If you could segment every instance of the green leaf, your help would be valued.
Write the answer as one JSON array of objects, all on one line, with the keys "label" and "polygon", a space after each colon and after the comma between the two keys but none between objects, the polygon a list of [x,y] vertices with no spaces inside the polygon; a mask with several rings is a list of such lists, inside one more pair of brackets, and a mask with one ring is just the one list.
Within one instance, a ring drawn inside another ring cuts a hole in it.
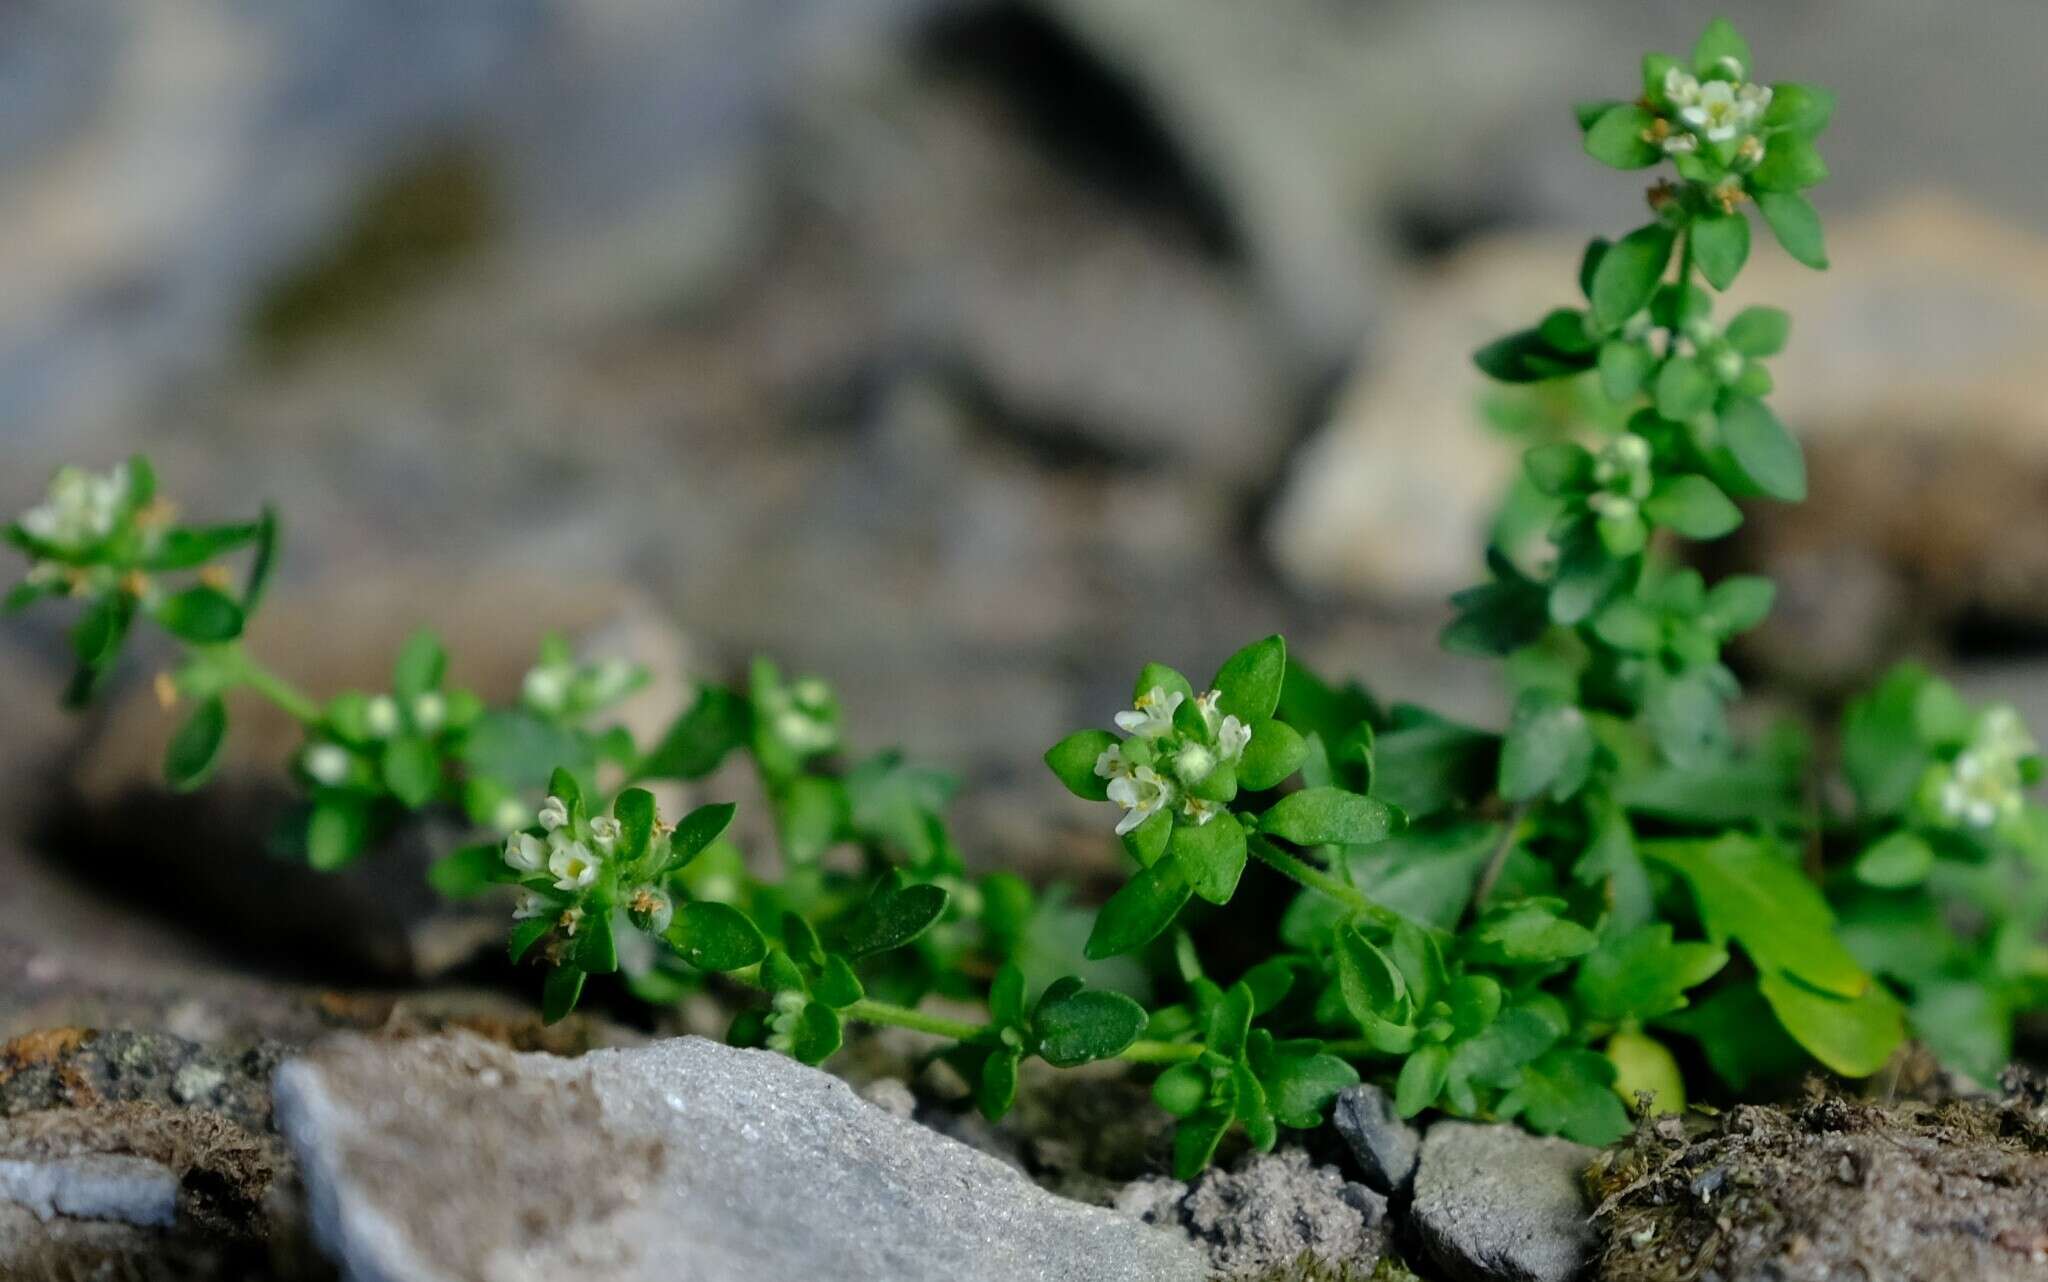
[{"label": "green leaf", "polygon": [[1697,1004],[1661,1021],[1662,1025],[1696,1039],[1713,1070],[1736,1091],[1747,1091],[1755,1081],[1786,1079],[1806,1069],[1810,1064],[1800,1046],[1788,1035],[1753,983],[1722,984]]},{"label": "green leaf", "polygon": [[1278,704],[1286,669],[1286,652],[1284,638],[1272,634],[1241,649],[1224,662],[1216,674],[1212,687],[1219,695],[1217,707],[1224,714],[1237,716],[1246,726],[1271,718]]},{"label": "green leaf", "polygon": [[1578,1143],[1605,1146],[1631,1130],[1627,1115],[1612,1086],[1616,1069],[1606,1057],[1586,1049],[1557,1049],[1548,1053],[1524,1069],[1520,1082],[1501,1105],[1501,1112],[1518,1112],[1530,1129],[1542,1134],[1561,1134]]},{"label": "green leaf", "polygon": [[1235,1061],[1243,1058],[1246,1050],[1255,1003],[1255,999],[1248,985],[1241,982],[1226,989],[1211,1008],[1205,1031],[1208,1051],[1226,1061]]},{"label": "green leaf", "polygon": [[197,585],[166,598],[156,607],[155,616],[159,624],[180,639],[197,644],[209,644],[230,640],[240,635],[244,620],[243,610],[233,598],[209,586]]},{"label": "green leaf", "polygon": [[514,921],[508,941],[508,957],[513,964],[517,964],[532,948],[555,927],[555,917],[551,915]]},{"label": "green leaf", "polygon": [[226,708],[220,696],[214,695],[203,700],[172,738],[165,757],[165,776],[168,786],[175,792],[187,792],[202,786],[215,770],[227,728]]},{"label": "green leaf", "polygon": [[1750,629],[1767,617],[1775,598],[1775,585],[1770,579],[1752,575],[1735,575],[1724,579],[1708,592],[1704,605],[1696,619],[1700,626],[1717,637],[1726,638]]},{"label": "green leaf", "polygon": [[729,752],[747,743],[751,715],[745,700],[725,687],[707,684],[701,687],[695,701],[666,731],[661,741],[641,760],[633,774],[637,778],[668,778],[690,780],[701,778],[715,770]]},{"label": "green leaf", "polygon": [[87,667],[103,667],[110,663],[128,633],[134,612],[134,599],[125,593],[115,593],[100,598],[88,607],[71,634],[73,649],[79,663]]},{"label": "green leaf", "polygon": [[1550,620],[1562,626],[1573,626],[1594,614],[1631,582],[1639,564],[1638,559],[1612,556],[1597,537],[1590,537],[1582,530],[1563,542],[1547,605]]},{"label": "green leaf", "polygon": [[[1600,261],[1612,243],[1603,237],[1595,237],[1590,240],[1582,254],[1578,275],[1578,282],[1582,295],[1590,301],[1592,282]],[[1603,105],[1603,115],[1605,107],[1622,105],[1616,102]],[[1590,121],[1583,127],[1590,127]]]},{"label": "green leaf", "polygon": [[1101,730],[1082,730],[1066,737],[1046,752],[1044,758],[1047,765],[1068,791],[1085,800],[1102,801],[1107,799],[1107,780],[1096,773],[1095,766],[1101,754],[1119,743],[1116,736]]},{"label": "green leaf", "polygon": [[1867,991],[1871,980],[1836,937],[1833,916],[1818,889],[1791,864],[1771,853],[1754,838],[1730,833],[1712,841],[1653,841],[1640,844],[1643,855],[1677,872],[1692,887],[1706,934],[1716,943],[1735,938],[1762,971],[1785,971],[1824,991],[1848,999]]},{"label": "green leaf", "polygon": [[940,886],[923,882],[895,888],[885,879],[840,931],[840,948],[857,958],[904,946],[923,934],[943,916],[949,901],[948,892]]},{"label": "green leaf", "polygon": [[1763,124],[1766,130],[1784,130],[1812,136],[1822,132],[1830,122],[1836,101],[1834,93],[1821,87],[1793,82],[1780,82],[1772,87],[1772,100],[1764,115]]},{"label": "green leaf", "polygon": [[1491,1024],[1498,1015],[1503,1003],[1503,989],[1497,980],[1482,974],[1465,974],[1450,982],[1446,996],[1455,1033],[1461,1037],[1470,1038]]},{"label": "green leaf", "polygon": [[1525,472],[1534,486],[1545,495],[1558,496],[1579,492],[1591,486],[1595,463],[1592,454],[1584,447],[1574,442],[1555,442],[1534,447],[1525,452],[1523,460]]},{"label": "green leaf", "polygon": [[844,1009],[863,999],[865,995],[864,987],[846,958],[836,954],[827,954],[813,984],[813,992],[820,999],[836,1009]]},{"label": "green leaf", "polygon": [[1603,343],[1598,356],[1598,371],[1603,392],[1613,401],[1626,402],[1642,391],[1655,364],[1655,358],[1647,347],[1639,342],[1616,338]]},{"label": "green leaf", "polygon": [[1184,1118],[1194,1113],[1207,1101],[1210,1091],[1210,1077],[1207,1069],[1192,1063],[1181,1063],[1168,1068],[1154,1081],[1152,1093],[1155,1101],[1169,1115]]},{"label": "green leaf", "polygon": [[542,1015],[544,1023],[551,1024],[558,1022],[573,1011],[580,997],[586,977],[585,973],[573,966],[562,966],[551,970],[543,984]]},{"label": "green leaf", "polygon": [[798,775],[787,780],[772,797],[776,825],[784,856],[794,865],[813,865],[840,836],[847,807],[844,785],[836,779],[815,775]]},{"label": "green leaf", "polygon": [[1789,335],[1790,315],[1782,309],[1766,306],[1751,306],[1742,310],[1729,322],[1724,335],[1730,346],[1736,351],[1750,357],[1766,357],[1778,354],[1784,348]]},{"label": "green leaf", "polygon": [[1644,505],[1643,512],[1653,522],[1671,528],[1683,536],[1698,540],[1709,540],[1723,536],[1739,526],[1742,519],[1740,511],[1712,482],[1696,474],[1686,474],[1661,480]]},{"label": "green leaf", "polygon": [[1645,133],[1657,119],[1652,113],[1639,105],[1623,104],[1610,108],[1587,130],[1583,142],[1585,153],[1605,165],[1622,170],[1642,169],[1658,163],[1663,157],[1662,147],[1645,140]]},{"label": "green leaf", "polygon": [[441,761],[431,741],[413,736],[402,736],[391,741],[384,750],[381,762],[381,775],[386,787],[406,808],[417,810],[438,795],[441,783]]},{"label": "green leaf", "polygon": [[1149,867],[1158,862],[1168,846],[1170,836],[1175,826],[1171,813],[1163,809],[1121,837],[1121,842],[1126,850],[1141,867]]},{"label": "green leaf", "polygon": [[1673,356],[1665,362],[1656,379],[1655,394],[1658,415],[1680,423],[1711,408],[1718,389],[1715,380],[1701,361],[1691,356]]},{"label": "green leaf", "polygon": [[677,824],[670,841],[670,855],[665,872],[683,866],[706,848],[726,830],[737,811],[733,803],[710,803],[694,809]]},{"label": "green leaf", "polygon": [[1909,804],[1932,757],[1917,737],[1916,712],[1922,693],[1934,678],[1919,665],[1905,664],[1892,669],[1872,691],[1851,702],[1843,720],[1843,769],[1857,798],[1859,815],[1866,819],[1895,816]]},{"label": "green leaf", "polygon": [[1129,996],[1105,989],[1086,989],[1061,995],[1058,1000],[1041,1001],[1033,1016],[1033,1029],[1039,1039],[1038,1055],[1056,1067],[1067,1068],[1117,1055],[1133,1043],[1144,1030],[1148,1018],[1143,1007]]},{"label": "green leaf", "polygon": [[1867,885],[1887,889],[1901,889],[1916,886],[1925,881],[1935,862],[1934,851],[1923,838],[1906,831],[1894,831],[1863,851],[1854,863],[1854,873],[1857,879]]},{"label": "green leaf", "polygon": [[1271,1109],[1282,1124],[1298,1129],[1311,1129],[1321,1124],[1325,1113],[1338,1094],[1359,1082],[1359,1074],[1350,1064],[1334,1055],[1312,1051],[1289,1053],[1283,1051],[1261,1078]]},{"label": "green leaf", "polygon": [[1282,798],[1261,818],[1261,831],[1305,847],[1323,844],[1362,845],[1380,841],[1402,825],[1402,813],[1386,803],[1334,787],[1304,789]]},{"label": "green leaf", "polygon": [[1244,830],[1234,816],[1226,812],[1204,824],[1185,822],[1174,825],[1167,851],[1196,895],[1212,903],[1227,904],[1234,893],[1246,862],[1248,853]]},{"label": "green leaf", "polygon": [[176,571],[197,567],[256,538],[261,530],[258,523],[251,522],[200,527],[176,527],[163,531],[160,540],[153,551],[141,561],[142,568],[157,572]]},{"label": "green leaf", "polygon": [[320,871],[338,870],[353,861],[361,852],[368,838],[368,816],[364,804],[358,798],[344,795],[328,795],[314,802],[309,818],[306,835],[308,860],[311,866]]},{"label": "green leaf", "polygon": [[1585,927],[1558,915],[1555,906],[1559,901],[1524,900],[1487,912],[1466,936],[1464,943],[1468,959],[1483,965],[1542,965],[1584,955],[1596,948],[1597,938]]},{"label": "green leaf", "polygon": [[1539,329],[1532,328],[1508,335],[1479,349],[1473,356],[1475,364],[1490,377],[1506,383],[1531,383],[1566,376],[1591,367],[1594,359],[1592,351],[1566,352],[1552,345]]},{"label": "green leaf", "polygon": [[1299,769],[1306,756],[1307,748],[1304,739],[1292,726],[1280,721],[1269,719],[1253,723],[1251,736],[1237,764],[1237,778],[1240,786],[1251,791],[1261,791],[1278,786]]},{"label": "green leaf", "polygon": [[1882,1068],[1905,1038],[1904,1013],[1897,1000],[1879,984],[1870,984],[1856,997],[1843,997],[1816,989],[1787,974],[1766,969],[1757,986],[1786,1031],[1824,1066],[1846,1077],[1867,1077]]},{"label": "green leaf", "polygon": [[826,1004],[813,1000],[803,1007],[792,1035],[791,1055],[802,1063],[816,1065],[827,1059],[839,1049],[843,1041],[843,1026],[838,1013]]},{"label": "green leaf", "polygon": [[1508,800],[1523,801],[1548,790],[1556,800],[1563,801],[1578,791],[1590,774],[1597,744],[1584,714],[1575,706],[1548,692],[1532,692],[1519,699],[1500,755],[1499,791]]},{"label": "green leaf", "polygon": [[1015,1027],[1024,1025],[1028,1014],[1025,1003],[1026,977],[1021,967],[1014,962],[1006,962],[997,972],[992,982],[988,1003],[991,1022],[1000,1027]]},{"label": "green leaf", "polygon": [[480,842],[464,846],[434,861],[427,870],[427,879],[431,887],[445,899],[461,900],[475,897],[499,882],[506,869],[500,844],[495,842]]},{"label": "green leaf", "polygon": [[1156,688],[1163,690],[1169,697],[1177,692],[1183,695],[1184,700],[1193,700],[1195,692],[1186,677],[1170,666],[1154,662],[1145,664],[1134,683],[1132,698],[1134,704]]},{"label": "green leaf", "polygon": [[1747,216],[1741,213],[1717,213],[1700,217],[1692,224],[1691,235],[1695,261],[1708,281],[1716,290],[1726,290],[1736,277],[1745,263],[1750,250],[1751,232]]},{"label": "green leaf", "polygon": [[525,710],[501,709],[485,713],[472,724],[461,742],[460,754],[471,775],[492,779],[511,792],[537,791],[549,782],[553,770],[560,766],[586,767],[591,758],[576,733]]},{"label": "green leaf", "polygon": [[1770,137],[1766,142],[1765,156],[1750,176],[1751,185],[1760,193],[1789,193],[1820,184],[1829,176],[1827,167],[1810,138],[1798,133],[1786,132]]},{"label": "green leaf", "polygon": [[280,522],[274,507],[266,503],[260,513],[255,535],[255,552],[241,596],[241,607],[245,615],[253,614],[262,599],[275,564],[280,537]]},{"label": "green leaf", "polygon": [[1695,670],[1676,676],[1655,673],[1646,692],[1643,714],[1659,751],[1679,771],[1706,771],[1727,753],[1729,735],[1721,691],[1707,670]]},{"label": "green leaf", "polygon": [[1581,961],[1574,982],[1574,993],[1587,1019],[1613,1024],[1631,1020],[1644,1023],[1686,1006],[1685,992],[1719,973],[1729,959],[1726,949],[1706,942],[1673,942],[1673,926],[1660,921],[1625,933],[1609,934]]},{"label": "green leaf", "polygon": [[412,634],[404,644],[394,666],[393,690],[401,700],[409,703],[419,695],[439,688],[442,683],[446,665],[446,653],[438,637],[430,631],[422,630]]},{"label": "green leaf", "polygon": [[1354,928],[1345,927],[1334,936],[1340,991],[1347,1010],[1361,1026],[1371,1029],[1376,1022],[1404,1023],[1409,1014],[1404,977],[1384,952]]},{"label": "green leaf", "polygon": [[1084,948],[1085,956],[1094,961],[1131,952],[1151,941],[1166,928],[1193,893],[1176,860],[1164,859],[1139,872],[1101,908]]},{"label": "green leaf", "polygon": [[789,956],[807,971],[823,965],[825,957],[824,949],[814,928],[801,914],[787,910],[782,916],[781,922],[784,947]]},{"label": "green leaf", "polygon": [[1603,257],[1594,275],[1591,303],[1595,321],[1604,330],[1616,329],[1648,304],[1667,267],[1674,241],[1674,232],[1660,224],[1651,224],[1633,231],[1612,246]]},{"label": "green leaf", "polygon": [[1731,72],[1737,80],[1747,79],[1754,69],[1749,44],[1726,19],[1717,17],[1708,23],[1695,45],[1692,55],[1694,73],[1702,77],[1719,73],[1724,75],[1731,74],[1722,64],[1722,59],[1732,59],[1738,66]]},{"label": "green leaf", "polygon": [[766,942],[756,924],[739,910],[727,904],[698,900],[680,905],[674,920],[664,937],[682,959],[703,970],[720,972],[738,970],[761,962],[768,955]]},{"label": "green leaf", "polygon": [[1820,218],[1809,201],[1799,195],[1788,192],[1759,191],[1756,195],[1758,207],[1779,243],[1791,257],[1804,265],[1817,270],[1825,270],[1828,264]]},{"label": "green leaf", "polygon": [[653,794],[645,788],[627,788],[619,794],[613,805],[613,818],[620,824],[615,856],[622,862],[631,862],[640,859],[647,851],[656,821],[656,803]]},{"label": "green leaf", "polygon": [[576,967],[590,973],[612,973],[618,969],[618,963],[612,913],[608,905],[592,900],[586,909],[573,940],[573,962]]},{"label": "green leaf", "polygon": [[1399,1072],[1395,1088],[1395,1106],[1397,1115],[1403,1118],[1412,1118],[1435,1103],[1445,1084],[1449,1066],[1450,1052],[1439,1043],[1422,1047],[1410,1055]]},{"label": "green leaf", "polygon": [[989,1055],[983,1062],[975,1094],[977,1109],[990,1121],[997,1121],[1006,1114],[1014,1102],[1017,1086],[1020,1057],[1016,1052],[998,1052]]},{"label": "green leaf", "polygon": [[1176,1129],[1174,1143],[1174,1177],[1182,1181],[1192,1180],[1207,1166],[1222,1136],[1234,1119],[1234,1111],[1228,1107],[1207,1109],[1183,1121]]},{"label": "green leaf", "polygon": [[1752,398],[1735,398],[1722,407],[1719,418],[1722,439],[1743,472],[1764,494],[1787,502],[1805,499],[1807,486],[1805,466],[1799,445],[1764,403]]}]

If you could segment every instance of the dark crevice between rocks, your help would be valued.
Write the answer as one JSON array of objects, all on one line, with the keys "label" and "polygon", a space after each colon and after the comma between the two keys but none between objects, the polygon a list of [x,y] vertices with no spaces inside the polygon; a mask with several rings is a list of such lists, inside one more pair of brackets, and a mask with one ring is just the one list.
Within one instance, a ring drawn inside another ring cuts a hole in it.
[{"label": "dark crevice between rocks", "polygon": [[917,39],[917,52],[935,72],[970,77],[989,85],[1012,106],[1034,144],[1053,160],[1129,206],[1178,226],[1204,255],[1216,261],[1235,262],[1244,257],[1242,239],[1219,196],[1149,101],[1142,86],[1100,57],[1054,17],[1020,2],[973,5],[945,12],[927,24]]}]

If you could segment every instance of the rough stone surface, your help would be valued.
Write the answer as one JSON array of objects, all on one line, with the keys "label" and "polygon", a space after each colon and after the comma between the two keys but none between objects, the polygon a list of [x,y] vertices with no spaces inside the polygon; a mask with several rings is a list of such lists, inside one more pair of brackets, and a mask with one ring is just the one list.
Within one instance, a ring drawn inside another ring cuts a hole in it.
[{"label": "rough stone surface", "polygon": [[1511,1126],[1441,1121],[1423,1139],[1410,1222],[1433,1262],[1457,1282],[1564,1282],[1577,1274],[1590,1252],[1594,1236],[1582,1187],[1582,1175],[1598,1151],[1560,1139],[1536,1137]]},{"label": "rough stone surface", "polygon": [[168,1226],[174,1220],[178,1185],[176,1175],[161,1163],[127,1155],[97,1154],[38,1159],[0,1158],[0,1199],[13,1201],[46,1220],[58,1215],[76,1218],[112,1220],[144,1227]]},{"label": "rough stone surface", "polygon": [[1180,1228],[1208,1251],[1211,1267],[1222,1276],[1252,1278],[1307,1258],[1330,1268],[1348,1268],[1361,1276],[1372,1269],[1387,1245],[1386,1199],[1362,1185],[1348,1181],[1333,1167],[1319,1166],[1300,1148],[1255,1156],[1234,1170],[1212,1167],[1191,1183],[1156,1178],[1134,1181],[1117,1197],[1116,1208],[1147,1223]]},{"label": "rough stone surface", "polygon": [[1415,1128],[1397,1115],[1387,1091],[1368,1083],[1348,1088],[1337,1097],[1332,1110],[1332,1123],[1349,1147],[1361,1169],[1368,1186],[1383,1194],[1405,1193],[1415,1168],[1422,1138]]},{"label": "rough stone surface", "polygon": [[1199,1251],[1103,1210],[1059,1200],[1000,1163],[860,1101],[844,1083],[780,1056],[685,1037],[630,1051],[600,1051],[574,1061],[510,1053],[473,1039],[424,1038],[396,1044],[341,1037],[280,1068],[276,1081],[278,1121],[302,1164],[315,1232],[358,1282],[555,1279],[577,1276],[692,1282],[794,1277],[813,1282],[1046,1279],[1160,1282],[1204,1276]]}]

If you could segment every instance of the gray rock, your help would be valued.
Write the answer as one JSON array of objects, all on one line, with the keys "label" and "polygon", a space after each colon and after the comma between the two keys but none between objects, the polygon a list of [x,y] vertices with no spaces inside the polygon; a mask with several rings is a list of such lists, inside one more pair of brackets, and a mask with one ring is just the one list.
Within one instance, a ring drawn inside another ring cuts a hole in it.
[{"label": "gray rock", "polygon": [[786,1277],[826,1282],[1044,1278],[1195,1282],[1205,1275],[1199,1251],[1106,1211],[1059,1200],[994,1160],[860,1101],[844,1082],[776,1055],[687,1038],[572,1060],[511,1053],[471,1038],[424,1038],[399,1043],[338,1038],[283,1066],[275,1079],[278,1123],[301,1161],[316,1237],[355,1282],[522,1281],[580,1276],[693,1282]]},{"label": "gray rock", "polygon": [[1359,1163],[1368,1186],[1385,1195],[1405,1191],[1415,1169],[1421,1141],[1416,1129],[1397,1116],[1391,1099],[1385,1091],[1375,1085],[1363,1084],[1346,1089],[1335,1099],[1331,1121]]},{"label": "gray rock", "polygon": [[1594,1243],[1580,1177],[1597,1150],[1558,1139],[1532,1136],[1516,1128],[1445,1121],[1432,1127],[1423,1141],[1410,1220],[1434,1262],[1458,1282],[1563,1282],[1576,1274]]},{"label": "gray rock", "polygon": [[1294,1149],[1257,1156],[1236,1170],[1212,1168],[1190,1183],[1154,1178],[1132,1182],[1117,1198],[1116,1209],[1150,1223],[1180,1228],[1207,1249],[1212,1269],[1225,1278],[1261,1276],[1308,1256],[1331,1268],[1349,1267],[1361,1276],[1373,1268],[1387,1244],[1386,1199],[1364,1186],[1345,1180],[1335,1168],[1314,1165],[1305,1151]]},{"label": "gray rock", "polygon": [[17,1203],[46,1221],[54,1216],[115,1221],[141,1226],[168,1226],[174,1221],[179,1184],[174,1171],[148,1158],[115,1154],[87,1154],[38,1159],[0,1158],[0,1199]]}]

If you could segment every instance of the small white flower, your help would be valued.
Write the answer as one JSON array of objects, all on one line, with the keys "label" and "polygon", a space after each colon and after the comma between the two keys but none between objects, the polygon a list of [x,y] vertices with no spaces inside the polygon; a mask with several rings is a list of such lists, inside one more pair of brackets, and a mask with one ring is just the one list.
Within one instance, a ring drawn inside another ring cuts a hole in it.
[{"label": "small white flower", "polygon": [[556,850],[549,857],[548,870],[556,879],[555,888],[565,891],[579,891],[592,885],[598,876],[600,862],[590,849],[580,842],[572,842]]},{"label": "small white flower", "polygon": [[546,898],[532,891],[522,891],[519,897],[513,915],[515,920],[537,919],[546,915],[552,909],[552,904]]},{"label": "small white flower", "polygon": [[557,921],[558,927],[565,936],[573,937],[577,934],[585,914],[583,908],[571,906],[563,911]]},{"label": "small white flower", "polygon": [[1773,92],[1769,87],[1753,83],[1744,83],[1737,91],[1737,109],[1744,126],[1751,127],[1760,122],[1772,100]]},{"label": "small white flower", "polygon": [[1185,698],[1179,690],[1169,693],[1163,687],[1155,686],[1135,700],[1134,710],[1116,713],[1114,718],[1115,724],[1127,733],[1146,738],[1157,738],[1170,732],[1173,724],[1173,715]]},{"label": "small white flower", "polygon": [[1740,81],[1746,76],[1746,69],[1740,60],[1732,55],[1724,55],[1717,59],[1716,65],[1719,70],[1736,81]]},{"label": "small white flower", "polygon": [[563,665],[548,665],[529,670],[522,682],[522,696],[529,705],[545,713],[555,714],[563,711],[566,705],[572,675]]},{"label": "small white flower", "polygon": [[1130,772],[1131,767],[1124,758],[1119,745],[1112,744],[1098,755],[1094,767],[1094,775],[1104,779],[1114,779]]},{"label": "small white flower", "polygon": [[1997,705],[1984,711],[1977,724],[1973,740],[1978,750],[2016,761],[2037,754],[2038,746],[2017,711],[2008,705]]},{"label": "small white flower", "polygon": [[826,751],[836,744],[836,734],[830,723],[792,707],[779,714],[774,721],[776,735],[785,745],[798,752],[808,754]]},{"label": "small white flower", "polygon": [[369,700],[364,710],[364,724],[369,734],[376,738],[387,738],[397,733],[401,727],[400,713],[396,701],[387,695],[378,695]]},{"label": "small white flower", "polygon": [[1597,515],[1610,520],[1623,521],[1637,516],[1639,508],[1635,500],[1623,495],[1603,491],[1591,494],[1587,499],[1588,508]]},{"label": "small white flower", "polygon": [[1251,728],[1234,715],[1226,715],[1217,731],[1218,751],[1221,761],[1234,762],[1241,756],[1252,735]]},{"label": "small white flower", "polygon": [[84,548],[109,536],[129,495],[130,477],[125,463],[103,475],[68,466],[60,469],[52,479],[45,502],[21,515],[19,522],[23,529],[36,538],[68,550]]},{"label": "small white flower", "polygon": [[1196,696],[1195,703],[1207,731],[1213,735],[1219,726],[1219,714],[1218,705],[1220,698],[1220,691],[1212,689]]},{"label": "small white flower", "polygon": [[1691,133],[1674,133],[1662,140],[1662,148],[1667,155],[1689,154],[1698,150],[1698,139]]},{"label": "small white flower", "polygon": [[830,708],[832,701],[832,690],[826,682],[816,676],[807,676],[796,681],[790,688],[791,695],[798,706],[814,711],[823,711]]},{"label": "small white flower", "polygon": [[523,874],[533,874],[541,872],[548,864],[549,850],[547,843],[527,833],[515,833],[507,838],[504,850],[504,859],[508,867]]},{"label": "small white flower", "polygon": [[432,734],[438,731],[445,721],[447,713],[447,701],[441,693],[429,690],[416,697],[412,706],[412,717],[415,727],[423,733]]},{"label": "small white flower", "polygon": [[618,821],[613,818],[600,816],[593,818],[590,822],[592,842],[601,853],[610,854],[615,848],[620,832]]},{"label": "small white flower", "polygon": [[1736,88],[1728,82],[1715,80],[1699,86],[1696,100],[1680,109],[1681,119],[1711,142],[1723,142],[1735,138],[1754,117],[1754,109],[1738,98]]},{"label": "small white flower", "polygon": [[1664,96],[1673,107],[1681,109],[1692,106],[1699,101],[1701,88],[1697,79],[1676,65],[1667,69],[1664,80]]},{"label": "small white flower", "polygon": [[1203,826],[1215,818],[1222,808],[1220,804],[1189,796],[1184,803],[1183,814],[1197,826]]},{"label": "small white flower", "polygon": [[1724,349],[1713,356],[1713,372],[1718,381],[1725,384],[1733,383],[1740,377],[1745,367],[1745,362],[1742,354],[1731,349]]},{"label": "small white flower", "polygon": [[1126,834],[1146,821],[1171,802],[1173,792],[1172,785],[1149,766],[1139,766],[1129,774],[1111,780],[1107,789],[1108,798],[1126,811],[1115,827],[1119,835]]},{"label": "small white flower", "polygon": [[544,801],[538,812],[538,822],[543,829],[552,832],[565,826],[569,820],[566,804],[557,796],[549,795]]},{"label": "small white flower", "polygon": [[318,783],[329,786],[338,786],[346,782],[352,770],[353,759],[346,749],[331,743],[322,743],[311,746],[306,752],[303,763],[307,774]]}]

